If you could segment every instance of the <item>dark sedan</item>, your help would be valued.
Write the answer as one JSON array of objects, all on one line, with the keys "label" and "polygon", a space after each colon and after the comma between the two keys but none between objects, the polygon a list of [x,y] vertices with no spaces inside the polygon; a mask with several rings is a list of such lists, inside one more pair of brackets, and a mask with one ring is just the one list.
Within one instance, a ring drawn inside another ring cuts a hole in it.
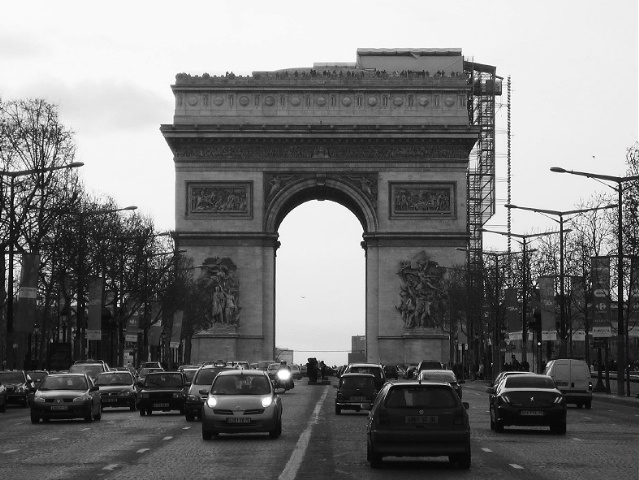
[{"label": "dark sedan", "polygon": [[0,371],[0,384],[4,385],[6,389],[7,403],[16,403],[25,407],[29,405],[31,393],[35,390],[32,380],[24,370],[15,370],[13,371]]},{"label": "dark sedan", "polygon": [[31,406],[31,422],[37,424],[41,418],[46,422],[51,419],[60,418],[64,419],[81,418],[88,422],[101,419],[101,399],[97,387],[93,383],[88,375],[83,373],[69,373],[65,374],[51,374],[46,377],[36,391]]},{"label": "dark sedan", "polygon": [[495,387],[489,387],[486,392],[493,396],[490,406],[490,427],[497,432],[502,432],[505,426],[549,426],[553,433],[566,434],[566,424],[567,410],[563,394],[557,389],[551,376],[532,374],[514,375],[508,376]]},{"label": "dark sedan", "polygon": [[178,410],[181,414],[185,414],[185,400],[188,384],[184,373],[179,371],[172,372],[164,371],[166,372],[150,373],[149,372],[139,390],[138,397],[138,406],[141,417],[146,414],[151,415],[153,411],[165,411]]},{"label": "dark sedan", "polygon": [[99,389],[103,408],[112,407],[127,407],[132,411],[136,411],[137,399],[137,394],[135,380],[132,374],[128,371],[111,371],[98,374],[95,384]]}]

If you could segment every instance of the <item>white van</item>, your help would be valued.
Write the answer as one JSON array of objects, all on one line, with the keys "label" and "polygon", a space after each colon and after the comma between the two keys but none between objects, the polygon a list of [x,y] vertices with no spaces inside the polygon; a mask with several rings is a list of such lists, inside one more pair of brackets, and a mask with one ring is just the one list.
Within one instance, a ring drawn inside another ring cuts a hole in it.
[{"label": "white van", "polygon": [[564,395],[566,403],[576,404],[578,408],[585,406],[587,410],[591,408],[592,396],[592,382],[590,369],[586,362],[582,360],[572,359],[557,359],[549,361],[543,373],[552,377],[557,387]]}]

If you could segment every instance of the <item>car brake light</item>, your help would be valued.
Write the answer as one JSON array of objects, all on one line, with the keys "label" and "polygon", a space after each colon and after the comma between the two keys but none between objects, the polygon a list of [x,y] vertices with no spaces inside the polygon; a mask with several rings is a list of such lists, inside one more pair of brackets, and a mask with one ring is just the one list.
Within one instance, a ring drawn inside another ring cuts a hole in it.
[{"label": "car brake light", "polygon": [[511,403],[509,397],[505,395],[502,395],[497,397],[498,401],[499,404],[505,403],[509,404]]},{"label": "car brake light", "polygon": [[557,396],[554,400],[553,404],[562,404],[564,400],[564,397],[562,396]]}]

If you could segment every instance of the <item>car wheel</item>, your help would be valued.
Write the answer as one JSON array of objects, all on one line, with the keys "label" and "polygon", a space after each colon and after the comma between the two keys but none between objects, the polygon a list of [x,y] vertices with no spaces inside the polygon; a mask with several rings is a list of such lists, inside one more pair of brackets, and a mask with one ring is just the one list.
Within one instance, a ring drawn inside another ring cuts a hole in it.
[{"label": "car wheel", "polygon": [[471,465],[471,453],[469,449],[468,453],[464,454],[450,455],[449,458],[450,463],[454,463],[461,469],[469,469]]},{"label": "car wheel", "polygon": [[340,415],[341,413],[341,407],[340,407],[336,405],[335,408],[335,413],[336,415]]},{"label": "car wheel", "polygon": [[495,432],[500,433],[502,433],[504,430],[504,426],[499,420],[496,413],[495,412],[494,427]]},{"label": "car wheel", "polygon": [[147,415],[151,416],[153,411],[152,409],[148,408],[146,411]]},{"label": "car wheel", "polygon": [[140,409],[139,411],[139,415],[141,416],[145,416],[146,412],[144,409]]},{"label": "car wheel", "polygon": [[44,417],[43,416],[42,420],[44,423],[48,423],[50,420],[50,418]]},{"label": "car wheel", "polygon": [[1,406],[0,407],[0,412],[2,413],[6,412],[6,403]]},{"label": "car wheel", "polygon": [[566,422],[558,422],[558,423],[550,425],[550,429],[552,433],[559,435],[565,435],[566,433]]},{"label": "car wheel", "polygon": [[376,468],[381,468],[382,464],[382,457],[374,451],[373,447],[368,442],[367,447],[367,459],[371,467],[371,468],[378,469]]},{"label": "car wheel", "polygon": [[88,412],[85,414],[84,419],[85,422],[92,422],[93,418],[92,411],[91,407],[89,407]]},{"label": "car wheel", "polygon": [[275,439],[277,438],[281,435],[282,429],[282,425],[281,418],[280,418],[275,429],[274,430],[269,432],[270,439],[271,438]]},{"label": "car wheel", "polygon": [[34,424],[38,424],[40,420],[40,418],[36,415],[32,413],[31,414],[31,423]]}]

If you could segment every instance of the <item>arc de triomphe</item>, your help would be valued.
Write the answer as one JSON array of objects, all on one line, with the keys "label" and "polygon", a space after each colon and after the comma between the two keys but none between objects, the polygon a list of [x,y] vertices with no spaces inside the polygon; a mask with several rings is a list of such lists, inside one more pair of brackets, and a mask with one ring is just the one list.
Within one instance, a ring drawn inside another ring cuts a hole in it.
[{"label": "arc de triomphe", "polygon": [[223,359],[272,359],[275,345],[276,251],[278,247],[278,227],[289,212],[302,203],[315,199],[334,200],[352,211],[362,224],[366,266],[366,356],[369,361],[396,363],[432,358],[449,361],[447,297],[443,282],[446,266],[464,263],[465,255],[457,249],[467,247],[467,177],[470,153],[478,137],[479,129],[471,123],[467,106],[470,89],[460,49],[358,49],[356,63],[316,64],[312,67],[255,73],[250,76],[219,76],[178,74],[172,87],[175,97],[174,122],[160,128],[174,155],[176,182],[176,236],[180,246],[212,283],[210,328],[192,339],[192,361]]}]

